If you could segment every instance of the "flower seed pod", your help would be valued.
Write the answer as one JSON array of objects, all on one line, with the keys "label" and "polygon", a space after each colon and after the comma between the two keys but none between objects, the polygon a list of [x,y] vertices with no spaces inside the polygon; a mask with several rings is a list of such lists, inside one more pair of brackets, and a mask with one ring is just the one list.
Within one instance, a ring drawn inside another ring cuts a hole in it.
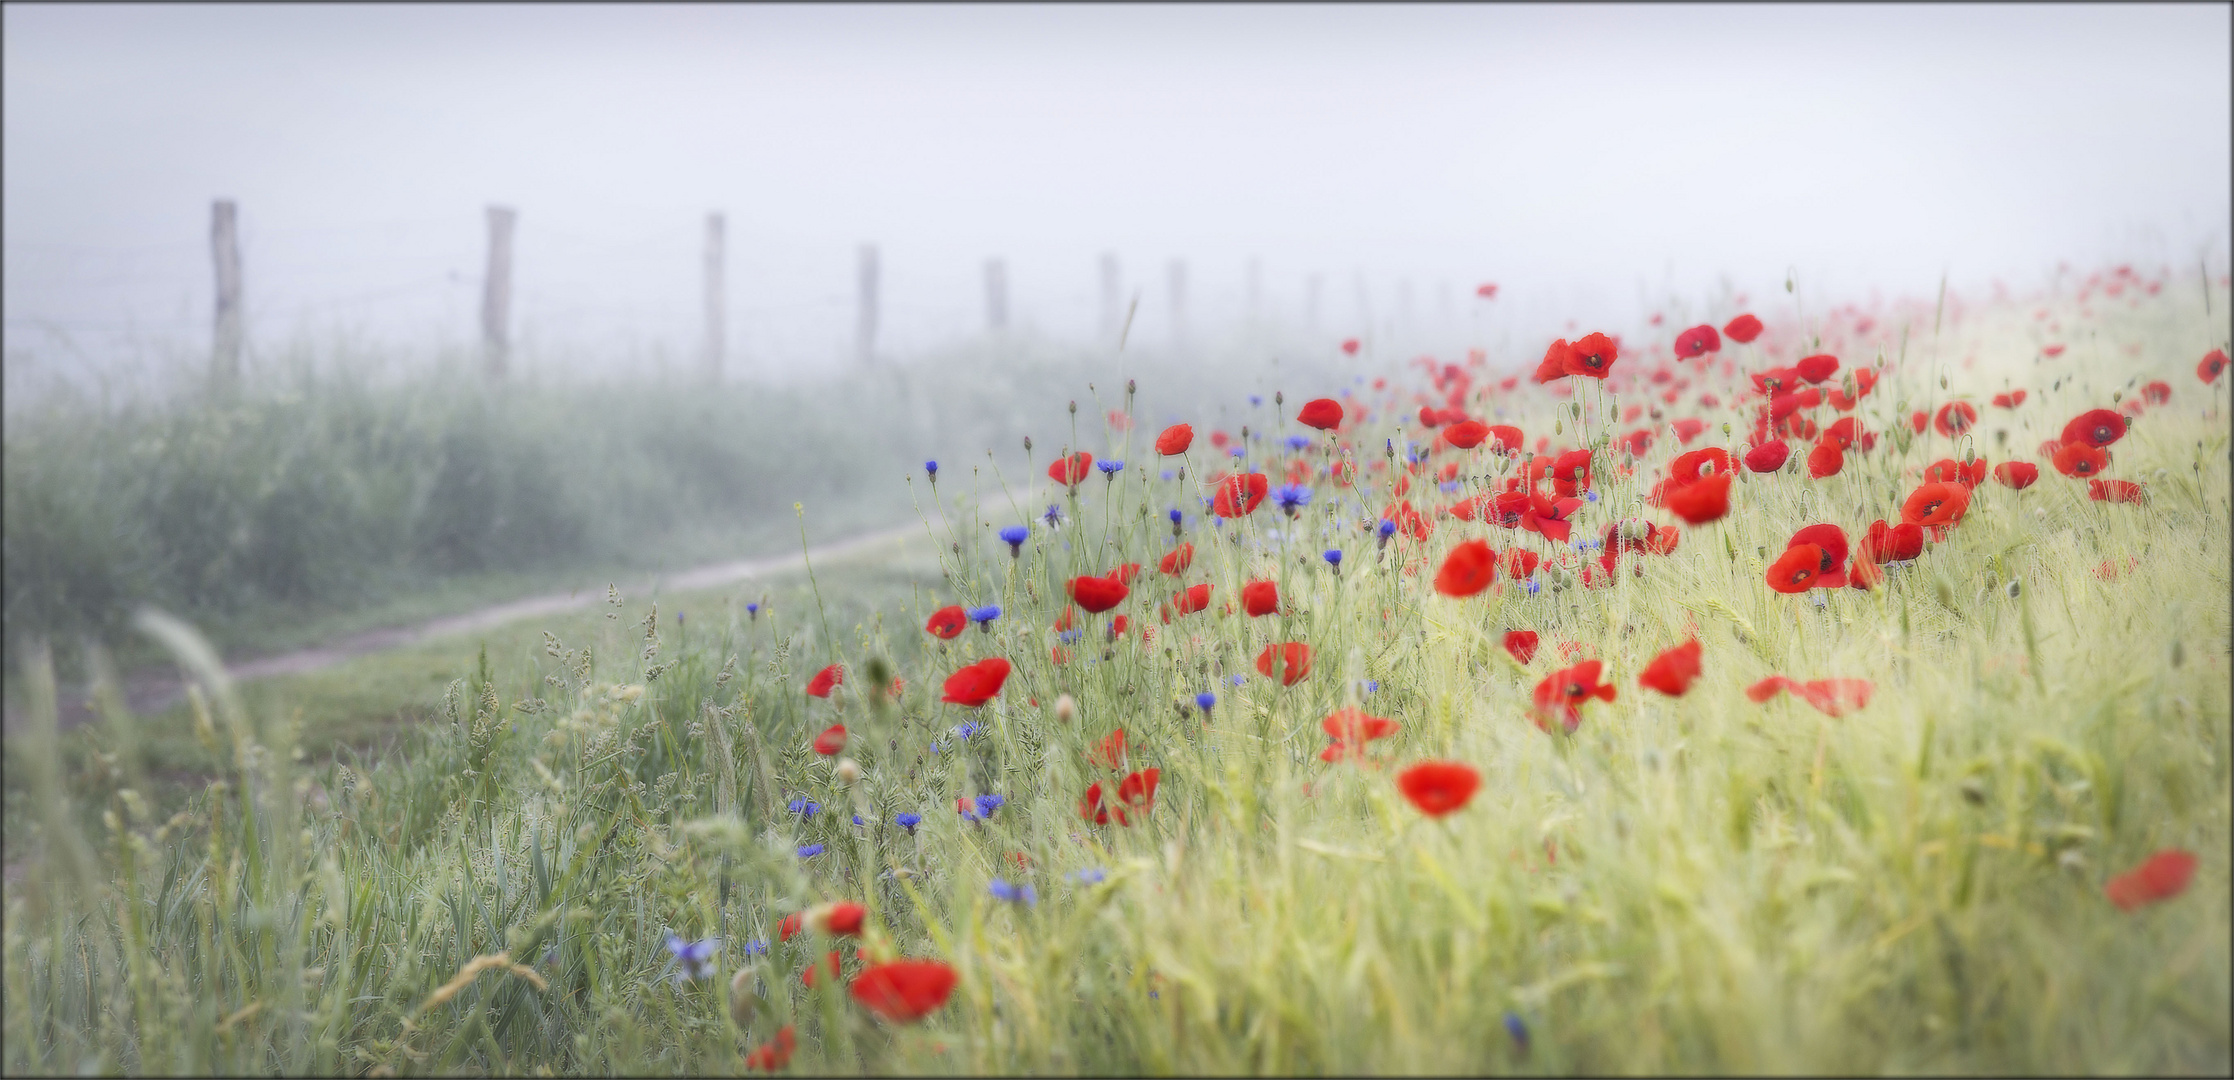
[{"label": "flower seed pod", "polygon": [[2021,593],[2021,581],[2017,579],[2012,579],[2006,586],[2007,595],[2012,599],[2018,598]]}]

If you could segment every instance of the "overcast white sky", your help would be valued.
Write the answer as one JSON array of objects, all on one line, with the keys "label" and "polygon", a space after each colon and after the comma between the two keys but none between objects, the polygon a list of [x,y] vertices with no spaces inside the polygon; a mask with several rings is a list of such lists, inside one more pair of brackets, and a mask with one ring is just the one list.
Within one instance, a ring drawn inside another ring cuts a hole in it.
[{"label": "overcast white sky", "polygon": [[517,332],[535,347],[616,359],[661,347],[679,364],[697,347],[700,222],[714,208],[728,214],[734,367],[827,363],[850,339],[855,245],[882,245],[888,348],[904,354],[980,327],[982,259],[1007,258],[1018,320],[1064,336],[1093,331],[1098,253],[1116,251],[1150,329],[1163,314],[1166,262],[1187,259],[1196,320],[1238,313],[1247,261],[1260,258],[1267,306],[1297,316],[1308,273],[1325,275],[1321,322],[1331,333],[1355,322],[1359,281],[1384,316],[1411,280],[1418,319],[1467,313],[1473,283],[1498,280],[1507,311],[1614,323],[1671,290],[1702,301],[1720,277],[1765,292],[1791,267],[1826,294],[1929,293],[1944,267],[1961,283],[2034,283],[2058,260],[2226,261],[2230,191],[2229,8],[2212,6],[1053,7],[9,6],[5,9],[5,336],[9,357],[112,346],[115,332],[206,343],[211,296],[207,220],[212,197],[240,200],[252,336],[260,343],[343,328],[398,343],[473,338],[488,202],[519,208]]}]

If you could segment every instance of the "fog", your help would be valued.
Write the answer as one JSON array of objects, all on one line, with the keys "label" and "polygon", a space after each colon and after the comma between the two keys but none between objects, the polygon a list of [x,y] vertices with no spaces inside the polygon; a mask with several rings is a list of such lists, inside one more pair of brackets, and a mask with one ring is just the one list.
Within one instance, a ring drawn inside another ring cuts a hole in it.
[{"label": "fog", "polygon": [[1141,297],[1135,340],[1167,344],[1175,333],[1168,265],[1186,263],[1185,331],[1206,335],[1249,318],[1253,263],[1257,319],[1339,336],[1371,330],[1425,347],[1582,321],[1616,324],[1673,299],[1780,293],[1788,271],[1819,297],[1928,294],[1945,274],[1959,287],[2040,285],[2060,262],[2225,267],[2230,193],[2229,14],[2227,7],[1248,7],[7,7],[5,17],[5,351],[9,367],[66,368],[207,351],[212,307],[210,201],[238,200],[250,351],[341,341],[419,355],[476,341],[489,204],[518,210],[512,333],[529,368],[641,373],[690,364],[700,344],[704,215],[726,214],[728,371],[741,377],[836,369],[854,348],[856,247],[877,244],[881,263],[880,353],[906,358],[985,329],[984,261],[1004,259],[1016,333],[1103,342],[1098,260],[1115,253],[1126,299]]}]

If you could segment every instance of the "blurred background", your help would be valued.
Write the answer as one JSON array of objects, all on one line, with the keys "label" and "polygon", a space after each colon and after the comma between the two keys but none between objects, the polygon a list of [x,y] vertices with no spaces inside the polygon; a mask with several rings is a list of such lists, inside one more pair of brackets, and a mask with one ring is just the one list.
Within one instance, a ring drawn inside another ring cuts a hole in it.
[{"label": "blurred background", "polygon": [[[1065,445],[1066,401],[1102,415],[1138,377],[1142,424],[1241,417],[1247,393],[1319,395],[1397,361],[1482,348],[1502,368],[1533,362],[1551,335],[1759,312],[1767,320],[1933,293],[2044,292],[2111,261],[2216,276],[2228,265],[2230,15],[2226,6],[773,6],[10,6],[4,9],[6,640],[113,635],[132,606],[156,602],[200,620],[228,648],[273,647],[310,633],[636,567],[675,566],[798,543],[792,501],[810,503],[809,534],[829,537],[913,516],[901,478],[929,458],[1022,468],[1021,433]],[[1079,440],[1107,451],[1098,421]]]}]

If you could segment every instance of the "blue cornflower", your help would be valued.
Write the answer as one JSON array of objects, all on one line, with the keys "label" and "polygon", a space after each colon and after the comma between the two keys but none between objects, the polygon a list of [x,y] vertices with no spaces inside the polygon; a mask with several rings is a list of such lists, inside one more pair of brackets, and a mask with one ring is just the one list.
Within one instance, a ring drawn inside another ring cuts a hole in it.
[{"label": "blue cornflower", "polygon": [[804,817],[811,818],[821,809],[819,805],[803,797],[799,797],[791,801],[786,808],[791,812],[802,815]]},{"label": "blue cornflower", "polygon": [[765,941],[756,939],[745,942],[742,947],[743,954],[749,956],[766,954],[769,950],[769,946]]},{"label": "blue cornflower", "polygon": [[1059,527],[1063,519],[1060,508],[1057,504],[1050,504],[1046,512],[1042,517],[1050,527]]},{"label": "blue cornflower", "polygon": [[1112,477],[1124,468],[1124,463],[1120,460],[1102,460],[1096,462],[1096,467],[1107,476]]},{"label": "blue cornflower", "polygon": [[1441,482],[1438,486],[1440,490],[1445,493],[1451,493],[1457,491],[1461,485],[1459,481],[1454,480]]},{"label": "blue cornflower", "polygon": [[1069,644],[1078,640],[1081,635],[1081,631],[1076,629],[1063,631],[1058,634],[1058,641],[1063,644]]},{"label": "blue cornflower", "polygon": [[1393,535],[1396,531],[1396,523],[1392,520],[1383,519],[1378,526],[1378,534],[1384,540]]},{"label": "blue cornflower", "polygon": [[1215,695],[1207,690],[1196,695],[1195,702],[1200,710],[1207,714],[1211,711],[1217,700]]},{"label": "blue cornflower", "polygon": [[930,480],[934,483],[938,472],[938,462],[935,460],[928,460],[923,464]]},{"label": "blue cornflower", "polygon": [[921,823],[922,819],[921,815],[912,813],[899,813],[894,818],[894,822],[905,830],[912,836],[917,826]]},{"label": "blue cornflower", "polygon": [[856,814],[852,816],[852,823],[856,826],[865,826],[866,822],[862,819],[860,815]]},{"label": "blue cornflower", "polygon": [[1022,904],[1028,907],[1036,905],[1036,892],[1030,884],[1015,884],[996,878],[989,883],[989,893],[997,899]]},{"label": "blue cornflower", "polygon": [[797,856],[803,859],[811,858],[820,854],[825,850],[824,845],[820,844],[810,844],[797,847]]},{"label": "blue cornflower", "polygon": [[1165,469],[1160,471],[1160,478],[1165,481],[1170,481],[1176,478],[1173,470]]},{"label": "blue cornflower", "polygon": [[1247,455],[1245,447],[1238,443],[1228,447],[1228,455],[1239,460]]},{"label": "blue cornflower", "polygon": [[988,605],[968,610],[966,614],[968,618],[980,624],[982,630],[989,632],[989,623],[1001,617],[1002,611],[998,605]]},{"label": "blue cornflower", "polygon": [[1503,1017],[1504,1026],[1513,1041],[1521,1052],[1526,1053],[1530,1046],[1530,1034],[1525,1022],[1515,1013],[1507,1010]]},{"label": "blue cornflower", "polygon": [[1538,594],[1541,590],[1541,583],[1536,578],[1532,577],[1527,580],[1527,591],[1531,594]]},{"label": "blue cornflower", "polygon": [[1173,508],[1168,511],[1168,517],[1170,521],[1175,527],[1181,525],[1183,518],[1183,513],[1177,508]]},{"label": "blue cornflower", "polygon": [[1309,487],[1291,484],[1282,486],[1275,491],[1275,502],[1292,517],[1298,509],[1309,504],[1313,494]]},{"label": "blue cornflower", "polygon": [[1000,539],[1009,544],[1012,550],[1012,557],[1019,556],[1021,544],[1029,537],[1029,531],[1026,526],[1018,525],[1011,525],[1001,529],[998,534]]},{"label": "blue cornflower", "polygon": [[749,617],[756,621],[758,612],[760,609],[760,604],[756,602],[751,602],[746,605],[746,609]]},{"label": "blue cornflower", "polygon": [[690,942],[670,932],[665,939],[665,946],[671,954],[671,962],[676,968],[673,978],[677,984],[710,976],[714,973],[713,955],[722,947],[719,939],[713,938]]},{"label": "blue cornflower", "polygon": [[976,724],[964,721],[953,729],[956,735],[963,740],[968,740],[979,730]]},{"label": "blue cornflower", "polygon": [[1289,435],[1286,440],[1286,444],[1291,450],[1300,451],[1312,445],[1312,439],[1302,435]]},{"label": "blue cornflower", "polygon": [[1263,400],[1261,396],[1253,394],[1248,396],[1251,406],[1261,406]]},{"label": "blue cornflower", "polygon": [[996,809],[1005,803],[1005,798],[996,794],[982,794],[976,797],[976,803],[979,813],[983,816],[989,818]]},{"label": "blue cornflower", "polygon": [[1340,549],[1328,549],[1322,555],[1330,565],[1338,570],[1344,555]]},{"label": "blue cornflower", "polygon": [[1363,684],[1363,688],[1365,693],[1369,694],[1377,691],[1379,686],[1378,680],[1366,680]]},{"label": "blue cornflower", "polygon": [[1067,876],[1068,878],[1081,884],[1099,884],[1106,880],[1106,871],[1100,867],[1083,869]]},{"label": "blue cornflower", "polygon": [[1585,490],[1583,494],[1586,501],[1593,503],[1598,502],[1598,493],[1593,490]]},{"label": "blue cornflower", "polygon": [[1245,683],[1245,676],[1238,674],[1230,676],[1230,684],[1239,687]]}]

